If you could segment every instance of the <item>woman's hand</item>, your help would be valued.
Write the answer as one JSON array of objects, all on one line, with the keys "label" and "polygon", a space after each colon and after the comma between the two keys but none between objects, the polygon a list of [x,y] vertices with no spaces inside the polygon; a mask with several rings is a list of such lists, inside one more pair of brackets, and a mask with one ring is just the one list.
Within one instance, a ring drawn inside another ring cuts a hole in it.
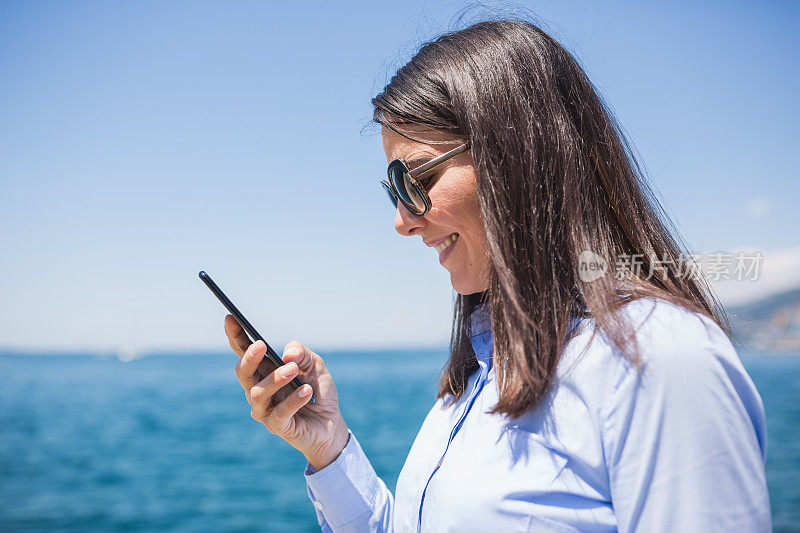
[{"label": "woman's hand", "polygon": [[[265,359],[266,345],[261,341],[251,344],[245,332],[231,315],[225,317],[225,331],[233,350],[240,358],[235,367],[235,371],[251,407],[251,416],[266,427],[268,431],[280,437],[304,454],[308,461],[316,470],[320,470],[335,460],[349,441],[348,428],[339,410],[338,395],[334,382],[321,357],[295,340],[287,344],[282,358],[285,364],[277,370],[269,359]],[[296,376],[306,384],[294,391],[287,384]],[[311,397],[312,387],[316,397],[316,404],[306,404]]]}]

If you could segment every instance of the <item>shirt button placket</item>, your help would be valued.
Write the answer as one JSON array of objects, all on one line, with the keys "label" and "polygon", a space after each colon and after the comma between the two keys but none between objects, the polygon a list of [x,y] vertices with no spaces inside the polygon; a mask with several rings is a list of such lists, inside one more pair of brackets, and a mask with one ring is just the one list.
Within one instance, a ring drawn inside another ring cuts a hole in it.
[{"label": "shirt button placket", "polygon": [[419,513],[417,523],[417,533],[421,532],[422,509],[423,509],[425,494],[427,487],[433,477],[440,467],[452,441],[460,429],[460,427],[472,407],[476,397],[480,393],[487,378],[489,368],[485,365],[480,365],[480,373],[474,384],[470,395],[465,403],[464,411],[457,421],[449,437],[445,450],[430,475],[420,498]]}]

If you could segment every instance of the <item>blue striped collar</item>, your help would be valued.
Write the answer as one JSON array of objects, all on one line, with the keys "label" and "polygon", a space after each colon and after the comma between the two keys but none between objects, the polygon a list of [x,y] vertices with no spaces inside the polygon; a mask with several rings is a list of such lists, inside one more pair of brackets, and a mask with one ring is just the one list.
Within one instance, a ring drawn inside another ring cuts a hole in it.
[{"label": "blue striped collar", "polygon": [[479,364],[483,363],[487,368],[491,368],[492,364],[492,356],[493,350],[492,345],[491,322],[486,303],[477,307],[470,316],[470,341]]},{"label": "blue striped collar", "polygon": [[490,317],[487,304],[484,303],[477,306],[472,312],[470,316],[470,337],[474,337],[490,331],[491,325]]},{"label": "blue striped collar", "polygon": [[[469,335],[473,350],[479,363],[484,362],[489,369],[492,365],[493,342],[491,330],[491,318],[488,311],[488,305],[484,302],[474,309],[470,316],[470,333]],[[576,333],[576,328],[581,324],[582,318],[578,316],[571,318],[567,339],[570,339]]]}]

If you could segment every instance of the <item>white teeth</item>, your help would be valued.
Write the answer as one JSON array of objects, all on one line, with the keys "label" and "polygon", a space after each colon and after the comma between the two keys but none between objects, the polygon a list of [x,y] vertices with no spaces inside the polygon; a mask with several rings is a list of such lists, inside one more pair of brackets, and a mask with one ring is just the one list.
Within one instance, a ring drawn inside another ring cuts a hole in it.
[{"label": "white teeth", "polygon": [[440,254],[457,240],[459,234],[454,233],[440,243],[434,246],[438,253]]}]

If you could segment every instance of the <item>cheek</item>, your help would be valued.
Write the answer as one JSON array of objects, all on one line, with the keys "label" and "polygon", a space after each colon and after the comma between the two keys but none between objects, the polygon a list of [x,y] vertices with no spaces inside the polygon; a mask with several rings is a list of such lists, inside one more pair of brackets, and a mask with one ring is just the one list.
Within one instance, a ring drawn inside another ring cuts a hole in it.
[{"label": "cheek", "polygon": [[451,184],[447,187],[443,187],[435,194],[431,193],[432,208],[427,217],[430,222],[459,233],[467,242],[473,254],[482,255],[488,252],[488,246],[480,213],[480,206],[475,189],[467,184]]},{"label": "cheek", "polygon": [[457,179],[452,179],[444,183],[440,182],[430,193],[432,207],[429,218],[436,223],[454,228],[470,228],[474,230],[476,223],[480,226],[480,209],[473,179],[469,179],[458,175]]}]

